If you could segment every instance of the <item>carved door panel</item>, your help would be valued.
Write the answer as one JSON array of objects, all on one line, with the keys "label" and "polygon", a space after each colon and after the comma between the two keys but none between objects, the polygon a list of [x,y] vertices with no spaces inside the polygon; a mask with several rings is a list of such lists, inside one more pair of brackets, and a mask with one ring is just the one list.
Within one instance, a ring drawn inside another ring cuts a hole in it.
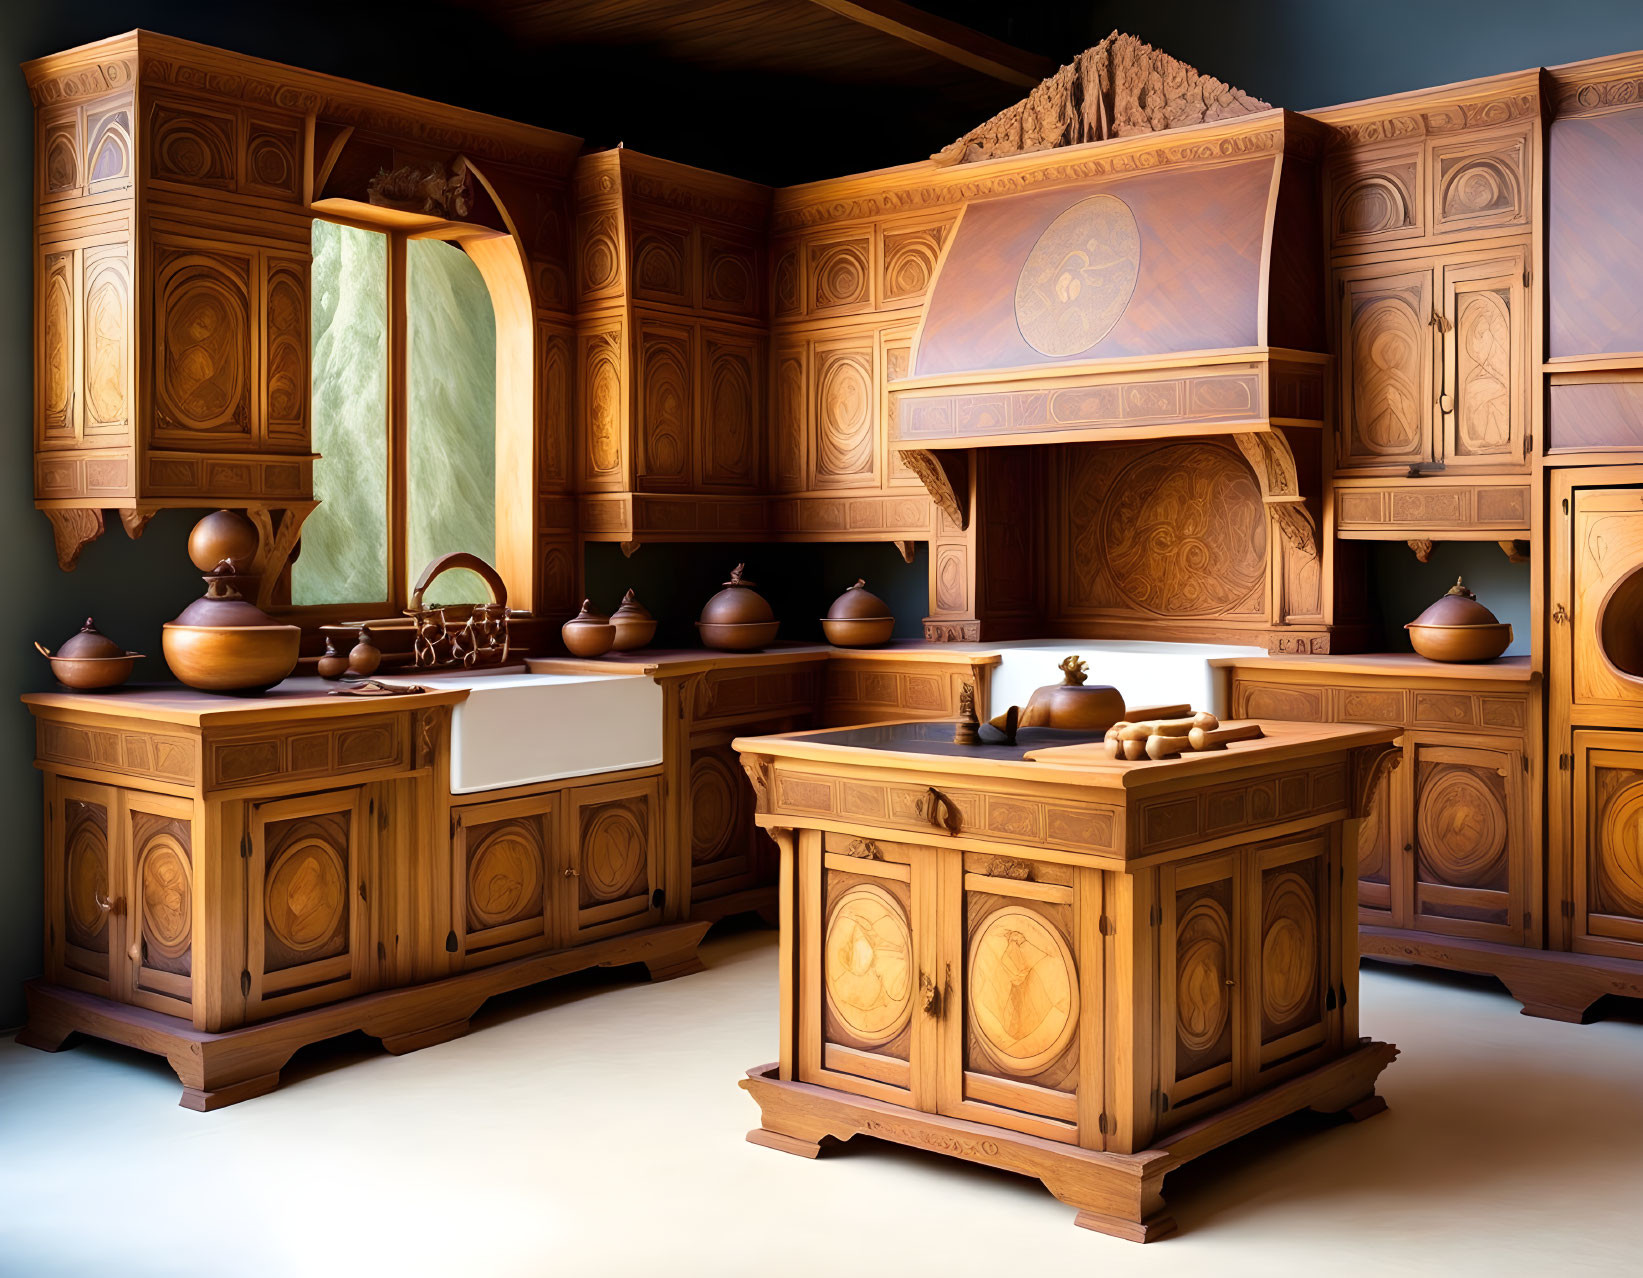
[{"label": "carved door panel", "polygon": [[1521,749],[1506,747],[1477,747],[1460,738],[1426,735],[1413,738],[1409,748],[1412,792],[1411,829],[1412,884],[1411,925],[1424,930],[1518,945],[1526,943],[1530,931],[1524,773]]},{"label": "carved door panel", "polygon": [[117,828],[119,791],[59,777],[47,781],[46,946],[48,980],[105,997],[123,997],[127,976],[118,959],[125,947],[126,903]]},{"label": "carved door panel", "polygon": [[1218,1107],[1233,1095],[1239,1082],[1237,1072],[1246,1055],[1247,1028],[1242,991],[1248,957],[1242,944],[1244,907],[1234,855],[1226,854],[1163,866],[1160,871],[1161,923],[1159,960],[1161,1009],[1159,1047],[1161,1128],[1178,1126],[1203,1111]]},{"label": "carved door panel", "polygon": [[1412,896],[1408,881],[1409,860],[1405,846],[1409,841],[1406,791],[1409,768],[1401,767],[1381,776],[1368,813],[1360,824],[1360,840],[1356,861],[1358,921],[1374,925],[1403,927],[1408,925],[1408,904]]},{"label": "carved door panel", "polygon": [[772,481],[776,492],[787,493],[803,491],[807,484],[810,433],[809,364],[809,345],[802,339],[778,338],[774,342],[773,372]]},{"label": "carved door panel", "polygon": [[1389,265],[1340,270],[1340,345],[1342,409],[1336,451],[1338,469],[1398,467],[1434,460],[1433,416],[1435,396],[1434,360],[1442,320],[1435,309],[1434,272],[1429,266]]},{"label": "carved door panel", "polygon": [[568,860],[559,874],[566,880],[565,905],[567,944],[575,943],[655,925],[661,921],[662,901],[661,830],[662,812],[660,778],[649,778],[577,787],[563,792],[562,836]]},{"label": "carved door panel", "polygon": [[311,403],[309,361],[311,347],[308,308],[310,261],[307,257],[266,255],[264,262],[261,335],[265,401],[262,411],[263,440],[273,447],[308,451],[310,436],[309,412]]},{"label": "carved door panel", "polygon": [[1572,700],[1579,706],[1633,708],[1643,693],[1643,637],[1636,626],[1637,608],[1643,581],[1643,488],[1574,489],[1570,540],[1573,559],[1569,627],[1573,669]]},{"label": "carved door panel", "polygon": [[558,832],[555,795],[549,794],[459,808],[453,815],[452,848],[452,908],[459,966],[471,968],[555,947],[560,929],[553,909],[564,882],[555,853]]},{"label": "carved door panel", "polygon": [[37,115],[39,133],[37,143],[39,189],[38,202],[43,206],[80,197],[84,192],[83,157],[80,114],[77,105],[72,105],[49,112],[41,111]]},{"label": "carved door panel", "polygon": [[133,397],[133,363],[134,341],[130,252],[126,244],[88,246],[83,252],[83,307],[80,348],[83,358],[81,423],[83,435],[89,440],[113,441],[130,434]]},{"label": "carved door panel", "polygon": [[691,479],[694,392],[693,387],[695,332],[690,326],[647,319],[639,322],[637,361],[638,396],[636,406],[639,449],[639,485],[643,490],[687,489]]},{"label": "carved door panel", "polygon": [[916,324],[883,329],[880,334],[884,377],[880,390],[879,433],[886,453],[884,473],[889,486],[922,489],[923,485],[917,474],[903,461],[900,452],[893,445],[894,433],[892,429],[894,409],[889,393],[890,383],[909,377]]},{"label": "carved door panel", "polygon": [[741,333],[704,327],[701,331],[700,407],[697,416],[697,433],[698,483],[700,487],[750,491],[758,489],[760,475],[761,435],[764,426],[759,385],[760,348],[757,340]]},{"label": "carved door panel", "polygon": [[122,961],[128,966],[132,1002],[179,1016],[190,1016],[193,982],[196,860],[192,802],[186,799],[127,791],[121,809],[122,840],[125,850],[128,947]]},{"label": "carved door panel", "polygon": [[1338,1006],[1329,948],[1337,912],[1331,874],[1331,842],[1327,836],[1315,836],[1301,841],[1251,850],[1248,859],[1250,881],[1246,890],[1252,919],[1258,918],[1258,926],[1249,928],[1246,967],[1249,977],[1245,1008],[1249,1060],[1243,1090],[1257,1090],[1314,1064],[1331,1044]]},{"label": "carved door panel", "polygon": [[84,177],[85,193],[94,204],[130,190],[134,183],[132,101],[128,98],[87,109]]},{"label": "carved door panel", "polygon": [[877,401],[874,339],[870,336],[838,338],[815,342],[811,347],[810,434],[810,486],[819,489],[873,489],[878,487]]},{"label": "carved door panel", "polygon": [[1643,958],[1643,733],[1578,732],[1574,733],[1573,858],[1572,884],[1574,913],[1571,948],[1577,952],[1634,959]]},{"label": "carved door panel", "polygon": [[154,441],[166,447],[189,449],[248,448],[256,442],[252,397],[254,251],[237,247],[154,236],[153,339],[154,417],[152,432]]},{"label": "carved door panel", "polygon": [[758,880],[761,864],[775,855],[774,843],[754,823],[754,794],[740,766],[737,754],[726,743],[693,748],[688,782],[687,825],[690,840],[692,901],[709,900],[751,887]]},{"label": "carved door panel", "polygon": [[624,330],[620,321],[588,325],[577,337],[578,399],[582,430],[578,434],[583,441],[581,463],[583,487],[595,490],[624,489],[631,483],[632,461],[629,453],[627,364],[624,353]]},{"label": "carved door panel", "polygon": [[1473,467],[1526,469],[1530,386],[1528,288],[1524,278],[1526,259],[1521,251],[1506,256],[1444,267],[1444,357],[1440,405],[1443,415],[1443,460],[1450,469]]},{"label": "carved door panel", "polygon": [[78,439],[80,366],[79,353],[80,253],[76,249],[48,244],[40,250],[36,376],[39,438],[43,446],[72,446]]},{"label": "carved door panel", "polygon": [[249,1020],[262,1019],[319,1003],[336,1001],[361,991],[367,973],[369,926],[367,874],[370,844],[360,788],[250,804],[247,879],[247,967],[242,979]]},{"label": "carved door panel", "polygon": [[[1079,1072],[1092,1027],[1100,1025],[1100,943],[1079,951],[1082,934],[1100,935],[1090,916],[1099,920],[1099,875],[1058,865],[977,854],[943,857],[941,987],[938,1011],[944,1043],[942,1110],[948,1114],[1077,1144]],[[1088,873],[1094,894],[1080,898],[1080,879]]]},{"label": "carved door panel", "polygon": [[800,870],[801,1080],[924,1109],[933,1109],[938,1101],[927,1075],[938,1050],[937,1017],[946,994],[936,973],[934,917],[935,874],[940,853],[930,848],[827,834],[803,854]]}]

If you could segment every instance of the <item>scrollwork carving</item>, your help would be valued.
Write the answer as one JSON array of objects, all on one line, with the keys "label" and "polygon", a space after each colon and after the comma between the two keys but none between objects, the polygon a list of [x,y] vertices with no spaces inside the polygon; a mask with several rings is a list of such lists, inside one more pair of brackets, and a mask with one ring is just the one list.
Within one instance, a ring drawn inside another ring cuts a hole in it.
[{"label": "scrollwork carving", "polygon": [[967,530],[969,523],[969,453],[963,450],[943,449],[939,450],[899,450],[901,458],[923,484],[940,511],[961,531]]},{"label": "scrollwork carving", "polygon": [[1351,761],[1353,812],[1354,817],[1362,818],[1368,815],[1384,781],[1402,762],[1402,748],[1394,742],[1376,746],[1362,747],[1353,752]]}]

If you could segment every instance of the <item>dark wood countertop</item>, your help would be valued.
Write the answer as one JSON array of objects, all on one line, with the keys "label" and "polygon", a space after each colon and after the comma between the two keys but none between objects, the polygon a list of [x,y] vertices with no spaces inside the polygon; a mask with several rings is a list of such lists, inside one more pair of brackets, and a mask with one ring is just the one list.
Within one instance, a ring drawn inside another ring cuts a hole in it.
[{"label": "dark wood countertop", "polygon": [[[294,718],[332,718],[456,704],[468,696],[467,687],[440,687],[430,680],[427,693],[375,697],[332,695],[337,684],[313,676],[292,676],[268,692],[252,695],[218,694],[192,689],[180,684],[129,685],[99,693],[62,691],[23,694],[22,699],[33,713],[50,710],[200,727],[263,722]],[[409,684],[417,681],[409,672],[383,674],[384,682]]]},{"label": "dark wood countertop", "polygon": [[911,640],[868,649],[846,649],[824,644],[781,643],[753,652],[730,652],[704,648],[682,649],[643,649],[630,652],[613,652],[597,658],[554,657],[525,660],[532,673],[571,674],[650,674],[683,675],[717,669],[749,668],[823,662],[833,660],[900,661],[943,663],[963,662],[986,666],[997,665],[1001,658],[997,651],[980,651]]},{"label": "dark wood countertop", "polygon": [[1375,654],[1319,655],[1274,654],[1262,657],[1225,657],[1211,659],[1211,666],[1254,670],[1283,670],[1321,674],[1379,675],[1394,678],[1421,678],[1491,682],[1532,683],[1540,678],[1527,656],[1513,656],[1482,663],[1450,663],[1434,662],[1413,653],[1381,653]]}]

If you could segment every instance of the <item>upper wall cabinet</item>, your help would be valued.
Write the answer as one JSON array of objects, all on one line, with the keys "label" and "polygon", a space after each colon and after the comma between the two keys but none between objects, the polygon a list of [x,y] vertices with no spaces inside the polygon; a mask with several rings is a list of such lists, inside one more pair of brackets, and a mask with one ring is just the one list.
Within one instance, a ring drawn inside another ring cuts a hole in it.
[{"label": "upper wall cabinet", "polygon": [[[256,569],[271,583],[313,505],[311,405],[311,224],[316,215],[338,215],[408,230],[440,223],[451,210],[407,208],[427,191],[394,192],[458,165],[466,175],[466,215],[494,231],[511,230],[522,248],[530,311],[569,309],[565,184],[579,140],[145,32],[135,32],[29,63],[24,68],[35,108],[34,477],[36,503],[53,522],[60,564],[70,569],[113,509],[134,537],[157,508],[247,508],[264,532]],[[569,362],[562,358],[524,376],[556,379],[564,393],[519,394],[546,413],[568,397]],[[539,450],[545,459],[568,452],[569,410],[560,409],[563,439]],[[759,297],[758,281],[747,282],[744,296]],[[534,315],[522,340],[535,343]]]},{"label": "upper wall cabinet", "polygon": [[1529,536],[1533,503],[1531,474],[1541,406],[1537,391],[1542,333],[1536,209],[1543,166],[1541,76],[1535,70],[1474,84],[1319,112],[1334,131],[1324,165],[1324,208],[1331,263],[1337,386],[1330,498],[1339,535],[1359,538],[1504,540]]}]

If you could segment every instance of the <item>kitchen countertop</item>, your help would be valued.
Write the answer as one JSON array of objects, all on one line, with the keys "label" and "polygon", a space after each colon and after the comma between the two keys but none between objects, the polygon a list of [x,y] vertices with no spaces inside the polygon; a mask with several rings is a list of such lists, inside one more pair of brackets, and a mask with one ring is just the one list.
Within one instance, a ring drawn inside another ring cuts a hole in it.
[{"label": "kitchen countertop", "polygon": [[1481,663],[1445,663],[1432,661],[1413,653],[1380,653],[1376,654],[1300,655],[1276,654],[1253,657],[1213,658],[1210,664],[1219,667],[1304,671],[1322,674],[1364,674],[1396,677],[1531,683],[1540,677],[1527,656],[1514,656]]},{"label": "kitchen countertop", "polygon": [[[333,696],[337,684],[314,676],[294,676],[265,693],[245,695],[209,693],[178,684],[127,685],[103,692],[77,692],[66,690],[23,694],[22,701],[31,707],[69,709],[86,713],[198,727],[267,721],[293,717],[340,717],[378,713],[388,710],[458,704],[468,696],[467,688],[442,688],[432,681],[422,683],[429,692],[399,696]],[[419,681],[409,674],[384,673],[384,682],[409,684]]]}]

